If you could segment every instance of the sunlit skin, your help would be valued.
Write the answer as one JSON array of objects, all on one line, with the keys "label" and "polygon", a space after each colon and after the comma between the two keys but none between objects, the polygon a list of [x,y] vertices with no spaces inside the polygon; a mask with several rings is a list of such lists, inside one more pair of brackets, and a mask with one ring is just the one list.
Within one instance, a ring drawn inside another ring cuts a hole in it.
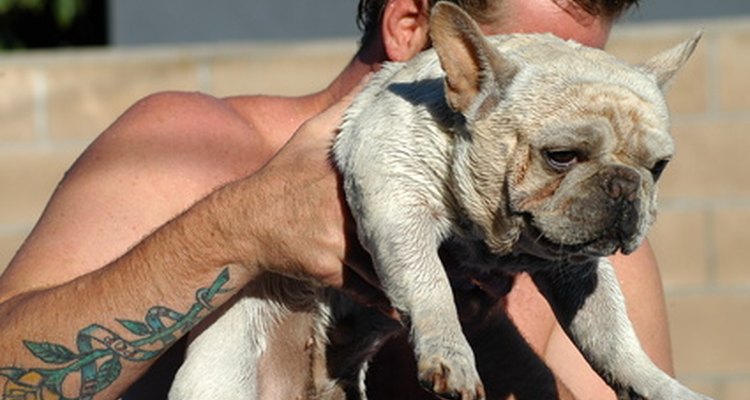
[{"label": "sunlit skin", "polygon": [[591,47],[603,48],[607,41],[612,27],[612,21],[605,18],[597,18],[588,13],[570,0],[533,0],[529,1],[506,1],[501,8],[499,22],[482,28],[488,34],[529,33],[550,32],[564,39],[571,39]]}]

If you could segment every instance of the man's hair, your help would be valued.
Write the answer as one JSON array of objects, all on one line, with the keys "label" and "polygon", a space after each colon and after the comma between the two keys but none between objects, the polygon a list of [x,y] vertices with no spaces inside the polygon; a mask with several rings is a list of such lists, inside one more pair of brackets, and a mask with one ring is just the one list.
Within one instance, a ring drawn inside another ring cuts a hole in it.
[{"label": "man's hair", "polygon": [[[357,22],[359,28],[363,31],[362,40],[363,44],[368,43],[377,30],[377,26],[382,17],[385,6],[389,0],[359,0]],[[637,4],[639,0],[572,0],[590,14],[614,19],[620,16],[632,6]],[[501,2],[503,0],[442,0],[451,2],[457,4],[469,13],[473,17],[481,21],[483,15],[497,2]],[[429,0],[430,7],[441,0]]]}]

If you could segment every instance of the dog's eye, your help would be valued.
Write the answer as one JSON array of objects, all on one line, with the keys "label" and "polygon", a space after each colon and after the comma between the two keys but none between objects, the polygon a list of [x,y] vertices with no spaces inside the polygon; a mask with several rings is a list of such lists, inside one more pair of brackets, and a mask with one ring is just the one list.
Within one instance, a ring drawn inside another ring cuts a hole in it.
[{"label": "dog's eye", "polygon": [[545,156],[548,162],[553,168],[558,169],[565,169],[569,168],[574,165],[580,161],[580,157],[578,152],[570,150],[563,150],[561,151],[546,151]]},{"label": "dog's eye", "polygon": [[654,181],[657,181],[666,167],[669,161],[668,159],[664,159],[656,162],[652,168],[650,170],[651,173]]}]

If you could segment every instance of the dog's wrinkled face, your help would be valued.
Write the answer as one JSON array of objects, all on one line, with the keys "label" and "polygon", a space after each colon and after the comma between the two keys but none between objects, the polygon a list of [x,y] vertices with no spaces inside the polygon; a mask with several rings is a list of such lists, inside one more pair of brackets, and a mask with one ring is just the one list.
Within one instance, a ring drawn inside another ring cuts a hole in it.
[{"label": "dog's wrinkled face", "polygon": [[669,117],[662,90],[692,53],[700,34],[638,66],[629,65],[600,50],[588,48],[549,36],[512,36],[486,40],[468,24],[445,23],[433,26],[432,39],[446,75],[446,97],[449,105],[465,117],[465,135],[458,136],[453,179],[457,201],[480,230],[490,248],[497,253],[522,252],[548,259],[566,258],[575,261],[635,250],[653,221],[656,208],[656,181],[673,154],[673,143],[669,133]]},{"label": "dog's wrinkled face", "polygon": [[561,89],[547,105],[540,121],[533,124],[531,131],[518,126],[520,140],[512,155],[512,165],[507,176],[510,213],[523,216],[523,228],[518,246],[522,251],[546,258],[602,256],[611,254],[618,250],[629,253],[637,247],[654,219],[656,208],[656,181],[673,154],[673,144],[668,132],[666,112],[662,104],[653,104],[627,87],[605,82],[583,82]]}]

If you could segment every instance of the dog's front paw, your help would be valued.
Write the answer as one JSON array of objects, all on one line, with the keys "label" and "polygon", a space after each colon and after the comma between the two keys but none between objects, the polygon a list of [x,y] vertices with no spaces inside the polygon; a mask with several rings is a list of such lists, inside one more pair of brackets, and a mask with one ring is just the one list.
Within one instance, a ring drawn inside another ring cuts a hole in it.
[{"label": "dog's front paw", "polygon": [[623,391],[618,394],[618,400],[713,400],[710,397],[694,392],[676,381],[672,380],[667,384],[660,385],[657,387],[649,388],[652,390],[643,390],[649,394],[641,395],[632,390]]},{"label": "dog's front paw", "polygon": [[679,384],[677,384],[671,387],[664,388],[664,390],[660,390],[653,396],[647,399],[650,400],[712,400],[710,397],[694,392],[686,387]]},{"label": "dog's front paw", "polygon": [[457,345],[453,346],[430,346],[432,351],[424,352],[419,356],[418,363],[419,380],[421,385],[442,398],[454,400],[485,400],[485,394],[484,389],[476,369],[474,357],[470,348],[468,344],[464,346]]}]

